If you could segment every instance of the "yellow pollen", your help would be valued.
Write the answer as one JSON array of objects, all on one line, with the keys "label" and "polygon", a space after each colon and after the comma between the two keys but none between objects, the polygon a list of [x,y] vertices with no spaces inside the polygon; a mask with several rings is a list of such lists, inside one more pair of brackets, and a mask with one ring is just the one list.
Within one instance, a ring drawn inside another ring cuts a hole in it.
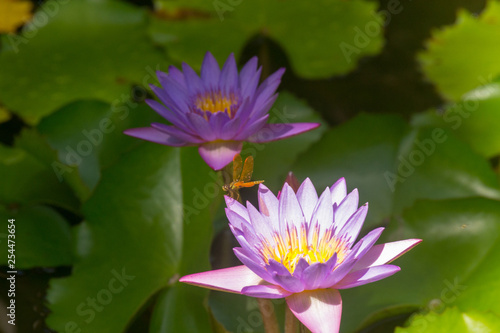
[{"label": "yellow pollen", "polygon": [[[290,273],[293,273],[300,258],[304,258],[310,265],[317,262],[324,263],[326,262],[337,252],[337,264],[342,263],[349,251],[348,246],[345,242],[332,235],[332,230],[327,230],[320,236],[318,227],[312,229],[307,232],[304,227],[299,230],[292,226],[284,235],[276,233],[273,236],[273,241],[266,240],[262,244],[262,248],[261,252],[267,264],[272,259],[283,264],[288,269]],[[310,238],[310,242],[308,242],[308,232],[313,233]]]},{"label": "yellow pollen", "polygon": [[219,92],[217,93],[209,93],[198,97],[195,102],[196,107],[203,111],[213,113],[222,112],[226,112],[230,118],[232,118],[231,111],[231,107],[237,103],[237,98],[232,94],[228,97],[229,96],[224,96]]}]

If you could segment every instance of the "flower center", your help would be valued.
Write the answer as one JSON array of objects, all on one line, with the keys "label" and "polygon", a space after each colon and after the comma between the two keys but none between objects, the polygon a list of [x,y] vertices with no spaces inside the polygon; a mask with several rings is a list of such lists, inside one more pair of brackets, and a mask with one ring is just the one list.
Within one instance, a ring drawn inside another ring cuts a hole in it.
[{"label": "flower center", "polygon": [[238,101],[236,96],[233,93],[228,96],[223,95],[219,92],[211,92],[204,95],[198,96],[195,102],[196,107],[201,110],[205,112],[215,113],[220,112],[226,112],[231,119],[233,117],[231,107],[237,104]]},{"label": "flower center", "polygon": [[296,265],[302,257],[310,264],[318,262],[322,264],[326,262],[337,252],[337,264],[342,263],[349,251],[348,245],[344,241],[337,238],[333,235],[333,231],[329,228],[320,238],[318,226],[308,231],[301,227],[298,232],[295,227],[286,231],[284,236],[276,233],[273,237],[274,244],[270,244],[267,240],[263,245],[261,252],[267,264],[271,258],[282,263],[293,275]]}]

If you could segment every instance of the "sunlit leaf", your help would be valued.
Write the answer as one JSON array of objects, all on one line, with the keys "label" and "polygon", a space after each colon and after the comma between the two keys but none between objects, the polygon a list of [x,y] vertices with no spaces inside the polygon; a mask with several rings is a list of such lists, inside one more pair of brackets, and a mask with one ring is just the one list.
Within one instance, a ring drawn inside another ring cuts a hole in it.
[{"label": "sunlit leaf", "polygon": [[500,317],[490,313],[484,313],[476,311],[468,312],[461,312],[459,309],[455,308],[450,308],[440,314],[432,312],[427,314],[420,314],[415,316],[411,319],[408,327],[402,328],[398,327],[394,333],[419,333],[423,332],[434,333],[448,332],[465,333],[496,332],[500,331]]},{"label": "sunlit leaf", "polygon": [[424,72],[430,80],[434,82],[443,96],[450,100],[457,101],[467,92],[472,89],[489,82],[500,73],[500,64],[497,59],[500,52],[500,44],[497,39],[500,34],[500,2],[496,0],[489,0],[483,12],[478,17],[464,10],[460,11],[455,24],[433,32],[431,39],[427,43],[427,50],[419,54],[418,58],[422,64]]}]

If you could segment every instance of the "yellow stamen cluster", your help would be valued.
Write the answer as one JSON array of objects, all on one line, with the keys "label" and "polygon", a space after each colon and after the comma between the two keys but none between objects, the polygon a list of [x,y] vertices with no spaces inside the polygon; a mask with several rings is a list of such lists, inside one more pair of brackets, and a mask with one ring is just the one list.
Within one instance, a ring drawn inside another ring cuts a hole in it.
[{"label": "yellow stamen cluster", "polygon": [[231,111],[231,107],[237,103],[237,98],[232,94],[229,96],[225,96],[218,92],[212,92],[198,97],[195,102],[196,107],[203,111],[212,113],[221,112],[226,112],[232,119]]},{"label": "yellow stamen cluster", "polygon": [[[345,242],[332,235],[333,231],[328,228],[320,238],[319,226],[317,226],[307,231],[302,227],[299,231],[294,227],[289,228],[284,235],[275,233],[272,240],[266,240],[263,244],[261,252],[267,264],[271,258],[281,263],[288,269],[290,273],[293,273],[300,258],[304,258],[310,265],[317,262],[324,263],[330,259],[337,252],[337,263],[342,263],[349,251],[348,246]],[[308,243],[308,234],[312,232],[311,237]]]}]

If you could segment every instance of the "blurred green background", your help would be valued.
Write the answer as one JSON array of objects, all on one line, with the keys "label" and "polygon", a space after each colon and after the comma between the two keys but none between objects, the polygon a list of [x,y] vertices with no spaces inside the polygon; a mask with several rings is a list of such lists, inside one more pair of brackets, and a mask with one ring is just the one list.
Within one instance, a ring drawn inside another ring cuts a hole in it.
[{"label": "blurred green background", "polygon": [[[232,51],[241,65],[256,54],[263,69],[263,79],[282,66],[287,68],[270,118],[272,122],[322,122],[320,129],[287,140],[244,146],[243,155],[255,156],[255,179],[263,179],[276,194],[290,170],[301,180],[310,176],[319,191],[345,176],[349,189],[359,188],[361,202],[371,203],[364,231],[385,225],[382,242],[415,237],[425,241],[396,262],[402,272],[382,281],[343,292],[342,332],[500,332],[500,158],[500,1],[323,0],[312,2],[289,0],[146,1],[66,0],[33,1],[0,0],[0,221],[1,308],[7,305],[7,219],[16,219],[16,326],[0,323],[1,332],[110,332],[263,332],[262,322],[255,299],[204,290],[176,282],[181,275],[238,264],[230,249],[236,244],[227,229],[219,177],[203,163],[195,148],[170,148],[124,136],[121,131],[163,120],[144,103],[144,98],[153,98],[148,84],[158,84],[154,72],[186,62],[198,71],[206,51],[212,52],[221,65]],[[283,299],[272,302],[281,321],[283,316]],[[256,201],[255,188],[241,194],[249,201]]]}]

